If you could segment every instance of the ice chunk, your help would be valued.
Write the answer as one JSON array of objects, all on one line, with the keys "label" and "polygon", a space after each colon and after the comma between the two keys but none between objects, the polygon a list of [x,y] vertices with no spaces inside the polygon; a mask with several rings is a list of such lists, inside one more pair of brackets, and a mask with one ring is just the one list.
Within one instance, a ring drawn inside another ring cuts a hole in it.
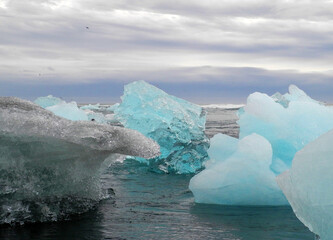
[{"label": "ice chunk", "polygon": [[[272,149],[270,143],[264,138],[256,134],[252,134],[239,140],[220,134],[212,139],[209,155],[211,159],[208,163],[210,166],[198,174],[191,179],[189,187],[195,197],[195,202],[201,203],[231,205],[287,205],[288,203],[275,181],[275,174],[270,170],[270,166],[272,159]],[[225,153],[218,148],[228,149]]]},{"label": "ice chunk", "polygon": [[98,103],[94,105],[90,104],[86,105],[80,107],[80,109],[85,110],[99,110],[101,106],[100,105],[99,103]]},{"label": "ice chunk", "polygon": [[328,240],[332,239],[333,233],[333,186],[333,150],[332,146],[333,138],[333,131],[330,131],[304,147],[303,149],[296,153],[292,163],[292,168],[278,176],[277,179],[279,185],[283,191],[291,205],[297,217],[313,232],[319,235],[321,240]]},{"label": "ice chunk", "polygon": [[113,112],[117,109],[120,104],[119,103],[115,103],[114,105],[109,106],[106,110]]},{"label": "ice chunk", "polygon": [[209,160],[205,163],[205,167],[207,168],[214,165],[217,161],[220,162],[224,161],[230,157],[237,149],[239,140],[233,137],[231,137],[227,135],[219,133],[219,134],[214,135],[214,137],[210,139],[210,146],[208,150]]},{"label": "ice chunk", "polygon": [[117,153],[148,158],[156,157],[159,153],[159,145],[152,140],[145,137],[140,133],[133,130],[94,123],[86,121],[75,122],[59,117],[48,111],[30,102],[15,98],[0,98],[0,220],[0,224],[7,223],[18,223],[42,221],[53,221],[67,219],[69,215],[82,213],[90,209],[101,199],[108,196],[101,191],[100,183],[101,164],[110,154]]},{"label": "ice chunk", "polygon": [[49,95],[45,97],[40,97],[35,100],[34,103],[44,108],[45,108],[55,105],[63,103],[65,103],[65,101],[59,98],[55,97],[51,95]]},{"label": "ice chunk", "polygon": [[202,163],[206,160],[209,143],[208,138],[204,135],[205,125],[205,114],[201,107],[186,101],[170,95],[159,89],[143,81],[138,81],[125,86],[124,94],[122,97],[122,102],[115,110],[115,116],[125,127],[134,129],[153,139],[159,143],[161,147],[161,156],[149,161],[152,168],[158,171],[181,173],[191,173],[196,171],[202,167]]},{"label": "ice chunk", "polygon": [[296,152],[304,147],[308,143],[312,141],[322,134],[333,129],[333,108],[318,102],[312,99],[294,85],[290,85],[289,94],[281,95],[276,94],[273,98],[261,93],[253,93],[248,97],[246,105],[239,113],[240,138],[256,133],[266,138],[271,143],[273,150],[273,155],[272,170],[278,174],[290,167],[293,158]]},{"label": "ice chunk", "polygon": [[76,102],[72,102],[68,103],[64,102],[48,107],[46,107],[46,109],[52,112],[56,115],[73,121],[81,121],[79,120],[86,121],[90,119],[88,117],[84,110],[79,109]]}]

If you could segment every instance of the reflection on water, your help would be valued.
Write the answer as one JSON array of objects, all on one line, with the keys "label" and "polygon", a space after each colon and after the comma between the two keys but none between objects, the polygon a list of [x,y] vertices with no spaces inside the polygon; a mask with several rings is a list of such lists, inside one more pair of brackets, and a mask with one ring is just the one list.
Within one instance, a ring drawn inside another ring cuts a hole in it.
[{"label": "reflection on water", "polygon": [[[111,165],[109,169],[103,176],[102,180],[105,189],[113,189],[115,193],[114,199],[103,201],[93,210],[68,222],[50,223],[12,227],[4,226],[0,227],[0,239],[17,240],[38,239],[89,239],[93,240],[112,239],[214,239],[237,240],[287,240],[291,239],[300,240],[314,239],[314,235],[295,217],[290,207],[231,207],[215,205],[195,204],[192,193],[188,189],[189,180],[194,175],[175,175],[159,174],[149,171],[149,167],[133,161],[125,161],[123,164],[119,162]],[[227,122],[233,115],[234,120],[229,129],[217,128],[209,119],[208,123],[208,130],[215,133],[220,130],[238,134],[238,129],[236,124],[235,111],[228,111]],[[216,122],[226,121],[219,111],[218,116],[208,117]]]}]

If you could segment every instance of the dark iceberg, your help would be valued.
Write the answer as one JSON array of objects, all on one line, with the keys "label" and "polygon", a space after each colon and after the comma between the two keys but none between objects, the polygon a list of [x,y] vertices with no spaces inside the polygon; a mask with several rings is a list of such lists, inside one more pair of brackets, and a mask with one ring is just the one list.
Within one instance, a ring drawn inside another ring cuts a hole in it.
[{"label": "dark iceberg", "polygon": [[100,182],[100,176],[103,170],[101,166],[104,160],[114,153],[136,156],[147,158],[153,158],[159,155],[159,147],[157,143],[138,132],[133,130],[85,121],[72,121],[59,117],[48,111],[28,101],[12,97],[0,97],[0,224],[11,224],[31,222],[55,221],[68,219],[72,214],[80,214],[94,207],[101,199],[109,197],[108,191],[103,191]]}]

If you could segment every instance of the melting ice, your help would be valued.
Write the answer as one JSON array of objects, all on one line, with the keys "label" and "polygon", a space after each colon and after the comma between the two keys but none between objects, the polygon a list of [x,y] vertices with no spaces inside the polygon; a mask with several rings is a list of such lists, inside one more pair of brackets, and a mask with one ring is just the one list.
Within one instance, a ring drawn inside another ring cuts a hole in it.
[{"label": "melting ice", "polygon": [[148,158],[156,157],[159,153],[159,146],[152,140],[145,137],[138,131],[85,121],[72,121],[56,116],[52,113],[30,102],[15,98],[2,98],[0,100],[0,205],[0,224],[7,223],[16,223],[52,221],[66,219],[69,215],[85,212],[95,205],[99,200],[108,195],[101,191],[100,182],[101,164],[111,153],[117,153]]},{"label": "melting ice", "polygon": [[330,131],[307,145],[294,156],[291,169],[278,176],[278,181],[279,185],[283,191],[291,205],[297,217],[313,232],[319,235],[321,240],[328,240],[332,239],[333,233],[333,187],[332,189],[333,177],[332,173],[333,165],[333,160],[332,162],[333,152],[332,146],[333,138],[333,131]]},{"label": "melting ice", "polygon": [[[191,173],[195,172],[202,167],[202,163],[207,159],[207,150],[209,145],[209,141],[204,132],[205,128],[206,115],[202,108],[196,105],[179,98],[169,95],[163,91],[143,81],[126,84],[120,105],[114,109],[115,116],[125,127],[136,130],[153,139],[161,146],[161,155],[149,161],[150,166],[156,171],[182,173]],[[145,161],[143,158],[138,160]]]},{"label": "melting ice", "polygon": [[[286,204],[280,189],[276,187],[274,176],[290,168],[295,153],[300,150],[307,144],[326,132],[333,128],[333,108],[325,105],[312,99],[295,86],[291,85],[287,94],[283,95],[277,93],[271,97],[262,93],[254,93],[249,96],[246,104],[239,112],[240,140],[221,135],[215,136],[211,141],[209,152],[210,160],[207,164],[207,168],[192,179],[190,183],[190,188],[193,192],[197,202],[237,205],[252,205],[256,203],[260,205],[277,205]],[[266,165],[262,165],[262,152],[266,152],[265,161]],[[271,148],[273,154],[267,154]],[[255,137],[257,143],[253,143]],[[248,149],[242,146],[250,146]]]}]

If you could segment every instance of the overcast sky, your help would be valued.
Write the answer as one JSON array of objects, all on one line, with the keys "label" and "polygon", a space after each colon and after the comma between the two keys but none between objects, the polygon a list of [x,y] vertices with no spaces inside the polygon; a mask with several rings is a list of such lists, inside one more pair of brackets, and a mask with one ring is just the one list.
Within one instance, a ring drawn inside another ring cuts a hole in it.
[{"label": "overcast sky", "polygon": [[311,97],[324,101],[333,102],[333,1],[315,0],[196,0],[40,0],[0,0],[0,95],[12,95],[32,99],[38,96],[50,94],[79,101],[116,102],[122,93],[123,84],[137,80],[146,80],[170,93],[195,102],[210,103],[245,102],[247,95],[252,92],[259,91],[271,94],[277,91],[286,92],[289,84],[293,83],[307,91]]}]

